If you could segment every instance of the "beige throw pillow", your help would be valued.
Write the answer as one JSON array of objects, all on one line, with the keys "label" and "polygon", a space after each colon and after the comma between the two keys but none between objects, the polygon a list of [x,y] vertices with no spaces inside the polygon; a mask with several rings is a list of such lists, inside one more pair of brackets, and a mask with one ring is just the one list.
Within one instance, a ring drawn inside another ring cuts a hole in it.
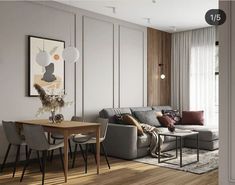
[{"label": "beige throw pillow", "polygon": [[123,123],[136,126],[137,127],[138,135],[143,135],[144,133],[144,132],[139,122],[132,116],[128,114],[124,114],[122,118],[123,119]]}]

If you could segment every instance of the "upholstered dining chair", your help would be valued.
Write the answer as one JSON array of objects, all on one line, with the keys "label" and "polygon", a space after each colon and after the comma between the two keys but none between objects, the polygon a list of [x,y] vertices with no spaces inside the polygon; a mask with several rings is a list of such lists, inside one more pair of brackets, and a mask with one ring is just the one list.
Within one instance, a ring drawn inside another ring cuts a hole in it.
[{"label": "upholstered dining chair", "polygon": [[[53,144],[57,143],[56,142],[56,140],[63,140],[64,138],[65,137],[61,134],[59,134],[53,133],[55,134],[51,134],[51,138],[53,139]],[[71,118],[71,121],[77,121],[81,122],[84,120],[80,117],[74,116]],[[70,139],[68,141],[70,153],[70,157],[72,158],[72,151]],[[54,160],[53,159],[53,155],[54,151],[52,150],[51,152],[50,161]]]},{"label": "upholstered dining chair", "polygon": [[11,146],[13,146],[17,147],[17,151],[16,153],[14,165],[13,172],[13,177],[15,176],[16,166],[19,159],[20,152],[21,146],[25,146],[26,157],[27,159],[27,146],[25,142],[24,137],[20,134],[20,130],[19,127],[17,127],[16,123],[11,121],[2,121],[2,123],[5,135],[9,143],[4,159],[0,169],[1,171],[2,172],[5,166],[5,164],[7,160],[9,152],[11,148]]},{"label": "upholstered dining chair", "polygon": [[[96,162],[95,148],[96,142],[96,138],[94,134],[95,133],[92,133],[88,135],[79,134],[74,136],[72,140],[75,142],[75,148],[73,158],[72,168],[74,168],[75,165],[76,155],[78,144],[80,147],[80,149],[82,153],[83,158],[85,162],[85,173],[87,173],[87,169],[88,153],[88,146],[91,146],[94,154],[95,160]],[[101,123],[100,136],[100,141],[101,147],[103,151],[107,164],[110,170],[110,166],[105,148],[103,142],[105,140],[107,131],[108,123],[108,119],[99,118],[95,121],[98,123]],[[84,152],[82,146],[83,145],[85,145],[85,154]]]},{"label": "upholstered dining chair", "polygon": [[40,170],[42,173],[42,184],[44,184],[45,172],[45,167],[47,156],[47,152],[52,150],[59,149],[61,162],[62,163],[63,171],[64,169],[64,165],[62,153],[62,147],[64,146],[64,142],[61,142],[57,144],[49,144],[49,143],[45,134],[44,131],[43,127],[39,125],[32,125],[24,124],[23,127],[25,137],[25,141],[29,148],[29,153],[28,151],[27,159],[25,163],[20,181],[21,182],[22,182],[25,172],[25,171],[28,166],[30,161],[30,157],[32,150],[43,153],[42,154],[42,158],[40,164]]}]

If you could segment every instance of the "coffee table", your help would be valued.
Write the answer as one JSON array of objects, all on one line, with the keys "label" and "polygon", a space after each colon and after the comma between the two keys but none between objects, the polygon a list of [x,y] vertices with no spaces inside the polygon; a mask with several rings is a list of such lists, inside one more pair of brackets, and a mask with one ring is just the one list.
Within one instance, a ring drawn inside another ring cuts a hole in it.
[{"label": "coffee table", "polygon": [[[199,160],[199,141],[198,132],[192,131],[185,131],[177,129],[175,132],[169,132],[171,131],[166,132],[162,132],[158,134],[158,141],[160,141],[160,137],[163,136],[175,137],[176,141],[176,156],[173,158],[168,159],[164,160],[161,161],[161,149],[160,142],[158,142],[158,163],[166,163],[175,165],[179,165],[178,164],[172,163],[167,162],[167,161],[178,158],[178,139],[180,143],[179,147],[180,149],[180,167],[181,167],[198,162]],[[184,137],[193,136],[191,135],[195,135],[197,138],[197,160],[186,164],[183,164],[182,159],[182,141]]]}]

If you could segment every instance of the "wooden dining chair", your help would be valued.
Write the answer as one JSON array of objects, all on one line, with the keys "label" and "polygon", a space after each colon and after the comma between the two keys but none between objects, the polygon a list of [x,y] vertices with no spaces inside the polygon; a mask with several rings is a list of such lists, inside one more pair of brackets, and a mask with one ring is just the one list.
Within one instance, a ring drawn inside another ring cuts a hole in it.
[{"label": "wooden dining chair", "polygon": [[47,152],[50,151],[57,149],[59,149],[61,162],[62,163],[63,171],[64,169],[64,165],[62,153],[62,147],[64,146],[64,142],[61,142],[57,144],[49,144],[45,134],[44,131],[43,127],[39,125],[32,125],[24,124],[23,127],[25,138],[26,144],[28,145],[29,149],[28,156],[27,154],[27,159],[25,163],[20,181],[21,182],[22,182],[25,172],[25,171],[28,166],[30,161],[30,157],[32,150],[34,150],[42,153],[42,157],[41,161],[40,170],[42,173],[42,184],[44,184],[45,172],[45,167],[47,156]]},{"label": "wooden dining chair", "polygon": [[[57,143],[56,142],[56,140],[63,140],[64,138],[65,137],[61,134],[53,133],[52,132],[51,137],[53,140],[53,144]],[[81,122],[83,121],[82,117],[73,116],[71,119],[71,121],[77,121]],[[68,141],[70,153],[70,157],[72,158],[72,149],[70,139]],[[51,161],[53,160],[53,156],[54,152],[52,149],[51,153],[50,160]]]},{"label": "wooden dining chair", "polygon": [[[79,134],[74,136],[72,140],[75,142],[75,148],[73,158],[72,168],[74,168],[75,164],[76,155],[78,144],[80,147],[80,149],[82,153],[83,158],[85,162],[85,173],[87,173],[88,152],[88,146],[91,146],[94,154],[95,161],[97,162],[96,159],[95,144],[96,146],[96,138],[94,133],[92,133],[87,135]],[[107,164],[110,170],[110,166],[105,148],[103,142],[105,140],[107,131],[108,123],[108,119],[99,118],[95,121],[98,123],[101,123],[100,134],[100,141],[101,147],[103,151]],[[85,153],[83,150],[82,145],[85,145]]]},{"label": "wooden dining chair", "polygon": [[5,166],[5,164],[7,160],[9,152],[12,146],[18,147],[17,148],[14,164],[13,170],[13,174],[12,177],[14,177],[15,176],[16,166],[19,159],[21,146],[25,146],[26,159],[27,157],[27,146],[25,142],[24,136],[20,134],[20,130],[19,127],[17,127],[16,123],[11,121],[2,121],[3,129],[6,137],[9,143],[4,159],[2,164],[1,167],[0,171],[2,172]]}]

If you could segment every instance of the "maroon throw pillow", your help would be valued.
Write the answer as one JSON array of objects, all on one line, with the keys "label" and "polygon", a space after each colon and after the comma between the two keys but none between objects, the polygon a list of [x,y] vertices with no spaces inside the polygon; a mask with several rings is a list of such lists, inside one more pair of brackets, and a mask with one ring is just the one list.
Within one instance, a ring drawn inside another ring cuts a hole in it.
[{"label": "maroon throw pillow", "polygon": [[166,115],[164,115],[160,117],[157,117],[159,121],[162,126],[167,127],[174,126],[175,122],[172,118]]},{"label": "maroon throw pillow", "polygon": [[204,111],[182,111],[182,119],[181,124],[186,125],[204,125]]}]

